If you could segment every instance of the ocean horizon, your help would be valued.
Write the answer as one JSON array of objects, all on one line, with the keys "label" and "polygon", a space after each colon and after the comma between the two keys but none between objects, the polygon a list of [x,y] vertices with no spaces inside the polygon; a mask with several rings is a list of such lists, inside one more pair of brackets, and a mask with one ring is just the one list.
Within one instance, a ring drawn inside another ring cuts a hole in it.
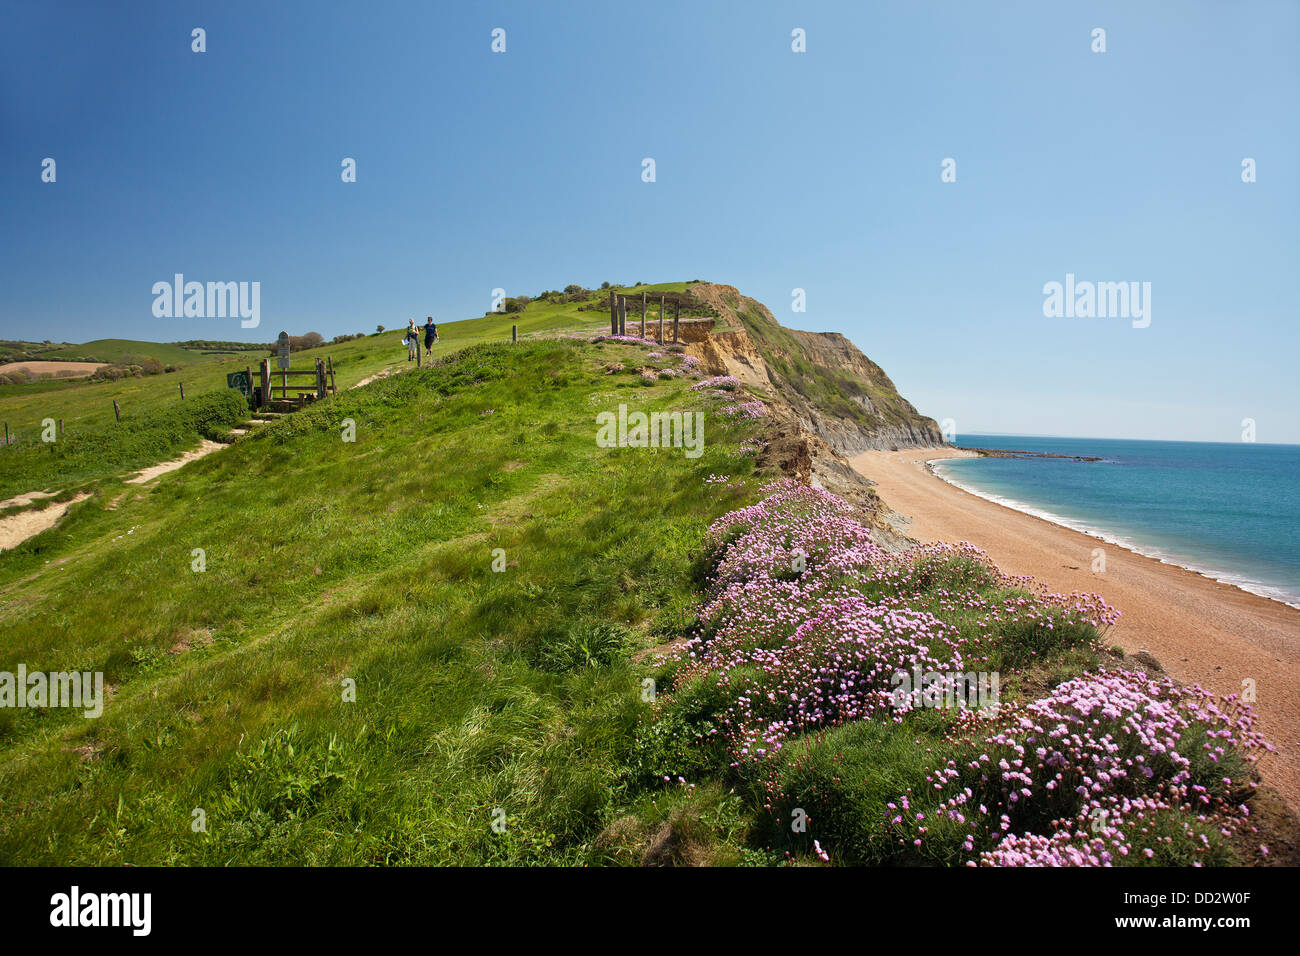
[{"label": "ocean horizon", "polygon": [[1267,598],[1300,608],[1300,462],[1300,445],[1195,442],[989,434],[958,435],[957,447],[1009,450],[1071,457],[979,458],[936,459],[929,464],[935,475],[970,493]]}]

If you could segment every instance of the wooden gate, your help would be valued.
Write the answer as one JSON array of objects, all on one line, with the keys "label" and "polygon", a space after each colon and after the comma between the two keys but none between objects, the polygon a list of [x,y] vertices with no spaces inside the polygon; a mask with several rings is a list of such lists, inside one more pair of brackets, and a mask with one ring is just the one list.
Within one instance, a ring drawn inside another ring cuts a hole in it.
[{"label": "wooden gate", "polygon": [[332,357],[324,360],[317,358],[312,369],[294,369],[288,368],[272,370],[270,357],[262,360],[258,385],[254,396],[256,408],[260,410],[287,412],[295,411],[314,401],[336,394]]}]

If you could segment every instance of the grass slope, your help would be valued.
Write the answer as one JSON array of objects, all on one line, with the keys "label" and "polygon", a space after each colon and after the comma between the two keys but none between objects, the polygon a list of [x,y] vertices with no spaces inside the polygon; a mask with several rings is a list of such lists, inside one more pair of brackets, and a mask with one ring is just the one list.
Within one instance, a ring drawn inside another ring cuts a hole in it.
[{"label": "grass slope", "polygon": [[166,364],[189,364],[206,361],[210,358],[200,353],[170,344],[120,339],[100,339],[84,343],[58,347],[43,353],[42,358],[47,360],[88,361],[111,363],[121,363],[128,358],[137,364],[144,358],[155,358]]},{"label": "grass slope", "polygon": [[[31,490],[66,487],[67,482],[105,478],[175,456],[199,443],[199,431],[175,434],[165,442],[129,446],[120,442],[120,453],[107,457],[78,456],[76,448],[57,445],[53,454],[40,439],[43,419],[63,420],[66,438],[96,442],[115,433],[114,399],[122,410],[123,424],[157,422],[181,411],[179,383],[184,383],[187,399],[226,389],[226,374],[257,365],[262,356],[197,356],[196,361],[176,373],[109,382],[41,383],[0,387],[0,421],[7,422],[17,443],[9,448],[0,447],[0,499]],[[433,351],[435,358],[471,344],[509,339],[512,325],[518,325],[521,336],[605,327],[603,313],[579,311],[580,302],[557,305],[539,302],[515,316],[498,315],[439,324],[440,341]],[[293,354],[291,368],[311,367],[316,357],[332,359],[338,388],[344,390],[365,378],[390,368],[407,368],[401,330],[394,329],[364,338]]]},{"label": "grass slope", "polygon": [[[707,522],[736,503],[738,493],[703,484],[710,473],[747,475],[754,465],[733,446],[749,427],[710,417],[707,451],[694,461],[675,449],[597,448],[593,415],[618,406],[677,407],[704,402],[677,379],[646,387],[639,375],[606,375],[602,362],[641,362],[629,346],[549,342],[472,348],[447,365],[385,379],[293,416],[110,506],[120,490],[107,485],[62,523],[0,558],[0,668],[103,670],[114,694],[100,720],[42,710],[0,710],[0,861],[12,863],[391,863],[574,862],[591,857],[591,841],[626,796],[626,767],[642,701],[634,650],[685,627],[695,599],[691,571]],[[206,550],[207,571],[191,571],[195,547]],[[356,681],[356,703],[342,702],[343,679]],[[356,421],[356,443],[340,440],[347,417]],[[497,807],[507,815],[504,835],[490,828]],[[196,808],[207,813],[207,832],[191,829]],[[491,570],[496,548],[504,549],[505,571]]]}]

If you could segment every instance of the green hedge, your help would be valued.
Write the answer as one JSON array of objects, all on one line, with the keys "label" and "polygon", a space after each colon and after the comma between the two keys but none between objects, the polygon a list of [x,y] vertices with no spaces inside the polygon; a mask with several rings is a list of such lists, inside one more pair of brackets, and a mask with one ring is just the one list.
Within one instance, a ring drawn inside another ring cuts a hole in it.
[{"label": "green hedge", "polygon": [[192,397],[162,410],[136,416],[124,414],[121,422],[111,422],[97,429],[82,431],[69,430],[52,443],[40,441],[40,429],[27,429],[18,442],[6,447],[0,446],[0,499],[31,490],[54,488],[109,475],[120,475],[172,458],[195,444],[199,437],[218,439],[249,416],[245,398],[233,389],[225,389]]}]

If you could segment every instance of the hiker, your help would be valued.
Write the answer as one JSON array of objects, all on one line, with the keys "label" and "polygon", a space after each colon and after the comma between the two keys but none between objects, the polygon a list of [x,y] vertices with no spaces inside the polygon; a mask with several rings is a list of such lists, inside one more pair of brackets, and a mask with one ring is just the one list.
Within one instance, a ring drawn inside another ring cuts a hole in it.
[{"label": "hiker", "polygon": [[408,319],[408,327],[404,339],[408,349],[408,361],[414,360],[418,358],[418,337],[414,318]]},{"label": "hiker", "polygon": [[424,339],[425,351],[431,354],[433,345],[438,339],[437,327],[430,315],[424,327]]}]

